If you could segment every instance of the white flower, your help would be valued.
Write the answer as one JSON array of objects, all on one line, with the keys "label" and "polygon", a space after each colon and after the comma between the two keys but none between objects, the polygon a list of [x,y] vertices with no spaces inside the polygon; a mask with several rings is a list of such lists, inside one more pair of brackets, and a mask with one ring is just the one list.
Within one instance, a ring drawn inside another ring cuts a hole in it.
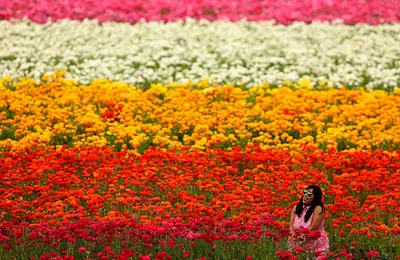
[{"label": "white flower", "polygon": [[[16,23],[0,21],[0,76],[11,76],[15,78],[29,76],[39,79],[41,74],[57,69],[65,69],[69,71],[67,77],[86,83],[102,76],[114,81],[121,81],[131,84],[143,83],[145,80],[166,82],[174,80],[184,80],[190,78],[196,81],[210,76],[221,82],[239,83],[245,81],[251,84],[265,81],[279,85],[286,80],[296,81],[302,78],[309,78],[314,85],[326,80],[334,86],[347,85],[358,88],[361,83],[370,88],[397,88],[400,84],[400,24],[388,24],[377,26],[360,25],[348,26],[338,23],[295,23],[289,26],[275,25],[271,22],[252,22],[242,21],[235,23],[224,21],[215,22],[190,20],[185,23],[181,21],[173,23],[143,22],[134,25],[119,23],[105,23],[100,26],[94,21],[86,20],[82,22],[64,20],[43,25],[35,24],[26,20]],[[137,76],[141,72],[143,77]]]}]

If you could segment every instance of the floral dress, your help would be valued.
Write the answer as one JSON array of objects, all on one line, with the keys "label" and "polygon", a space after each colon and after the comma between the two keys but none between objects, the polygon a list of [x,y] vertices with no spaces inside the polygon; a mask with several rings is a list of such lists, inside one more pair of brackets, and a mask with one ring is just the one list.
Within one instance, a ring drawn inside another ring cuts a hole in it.
[{"label": "floral dress", "polygon": [[[317,257],[317,259],[324,256],[327,256],[329,248],[329,240],[326,233],[324,229],[325,220],[323,220],[317,230],[320,231],[321,235],[319,238],[313,241],[313,247],[315,252],[320,252],[319,257]],[[306,222],[304,218],[305,218],[306,213],[309,208],[309,206],[305,206],[299,218],[297,214],[296,213],[293,226],[295,230],[304,228],[309,229],[312,223],[314,212],[312,214],[308,221]]]}]

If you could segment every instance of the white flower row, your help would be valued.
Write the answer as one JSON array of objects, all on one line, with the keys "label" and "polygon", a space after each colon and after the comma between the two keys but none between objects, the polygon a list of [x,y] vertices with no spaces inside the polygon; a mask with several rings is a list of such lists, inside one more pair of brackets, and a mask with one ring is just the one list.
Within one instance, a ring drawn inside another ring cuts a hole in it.
[{"label": "white flower row", "polygon": [[67,77],[87,83],[97,78],[102,78],[134,84],[157,81],[165,83],[169,81],[185,81],[189,78],[199,80],[208,77],[220,82],[230,82],[236,84],[241,82],[250,83],[270,82],[279,85],[285,80],[297,81],[301,78],[309,78],[314,84],[327,79],[332,86],[346,85],[352,87],[364,86],[368,88],[396,88],[400,86],[400,24],[373,26],[363,25],[347,26],[340,23],[295,23],[289,26],[275,25],[271,22],[251,22],[243,21],[235,23],[223,21],[215,22],[189,20],[185,22],[163,23],[154,22],[134,24],[110,23],[99,24],[95,21],[86,20],[81,23],[67,20],[41,25],[24,20],[12,23],[0,20],[0,76],[29,77],[39,79],[42,74],[49,73],[55,69],[68,69]]}]

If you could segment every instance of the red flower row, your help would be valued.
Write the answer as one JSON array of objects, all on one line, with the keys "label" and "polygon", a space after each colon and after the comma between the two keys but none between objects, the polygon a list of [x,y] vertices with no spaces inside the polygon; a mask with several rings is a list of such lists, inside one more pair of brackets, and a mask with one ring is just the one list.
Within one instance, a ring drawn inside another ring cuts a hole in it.
[{"label": "red flower row", "polygon": [[60,222],[90,218],[96,220],[122,220],[134,218],[143,223],[156,223],[171,217],[188,220],[203,217],[231,217],[245,222],[256,219],[263,213],[272,213],[283,227],[287,225],[290,208],[297,202],[304,187],[310,183],[317,183],[323,187],[325,201],[328,211],[328,229],[340,230],[339,234],[360,234],[372,237],[377,231],[383,235],[400,234],[399,222],[400,194],[400,154],[395,152],[373,151],[347,152],[323,151],[304,148],[302,153],[274,150],[261,150],[257,146],[243,150],[237,146],[231,153],[216,149],[203,152],[175,151],[147,150],[142,156],[130,153],[130,151],[114,152],[107,148],[67,148],[57,151],[50,148],[23,151],[14,153],[4,152],[0,155],[0,205],[1,215],[4,220],[25,221],[32,223],[47,221],[52,225]]}]

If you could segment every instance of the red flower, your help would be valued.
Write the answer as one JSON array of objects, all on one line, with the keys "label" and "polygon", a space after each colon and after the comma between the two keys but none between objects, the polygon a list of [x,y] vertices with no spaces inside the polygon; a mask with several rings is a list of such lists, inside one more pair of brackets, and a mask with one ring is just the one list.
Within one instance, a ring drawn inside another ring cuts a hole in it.
[{"label": "red flower", "polygon": [[142,241],[146,242],[150,240],[150,236],[147,234],[143,234],[141,237]]},{"label": "red flower", "polygon": [[109,110],[106,111],[106,112],[101,115],[101,117],[110,119],[113,118],[115,117],[113,116],[115,116],[113,111]]},{"label": "red flower", "polygon": [[378,252],[379,251],[373,250],[369,252],[365,255],[369,258],[373,258],[380,255],[380,253]]},{"label": "red flower", "polygon": [[147,243],[143,246],[146,248],[150,248],[154,245],[151,243]]},{"label": "red flower", "polygon": [[151,254],[147,255],[140,255],[137,257],[141,260],[151,260]]},{"label": "red flower", "polygon": [[297,253],[300,253],[305,252],[307,251],[303,248],[299,246],[296,246],[294,251]]},{"label": "red flower", "polygon": [[3,246],[3,249],[6,251],[10,250],[14,247],[10,244]]},{"label": "red flower", "polygon": [[35,232],[33,232],[29,234],[28,237],[29,240],[35,240],[38,236],[39,235]]},{"label": "red flower", "polygon": [[309,235],[310,238],[314,240],[315,240],[321,237],[321,232],[318,230],[314,230],[316,231],[312,231]]},{"label": "red flower", "polygon": [[42,257],[41,255],[39,259],[42,260],[47,260],[51,258],[53,256],[49,253],[46,253],[42,255]]},{"label": "red flower", "polygon": [[82,253],[86,252],[86,249],[84,247],[80,247],[78,250],[78,252]]},{"label": "red flower", "polygon": [[290,259],[290,258],[292,255],[290,251],[285,251],[281,256],[282,259]]},{"label": "red flower", "polygon": [[107,247],[104,248],[104,251],[109,254],[112,255],[116,253],[111,249],[111,248],[107,246]]},{"label": "red flower", "polygon": [[191,252],[190,250],[183,252],[182,257],[184,258],[188,258]]},{"label": "red flower", "polygon": [[167,257],[167,252],[163,251],[164,252],[160,252],[156,253],[155,257],[156,259],[157,260],[161,260],[165,259],[166,255]]}]

